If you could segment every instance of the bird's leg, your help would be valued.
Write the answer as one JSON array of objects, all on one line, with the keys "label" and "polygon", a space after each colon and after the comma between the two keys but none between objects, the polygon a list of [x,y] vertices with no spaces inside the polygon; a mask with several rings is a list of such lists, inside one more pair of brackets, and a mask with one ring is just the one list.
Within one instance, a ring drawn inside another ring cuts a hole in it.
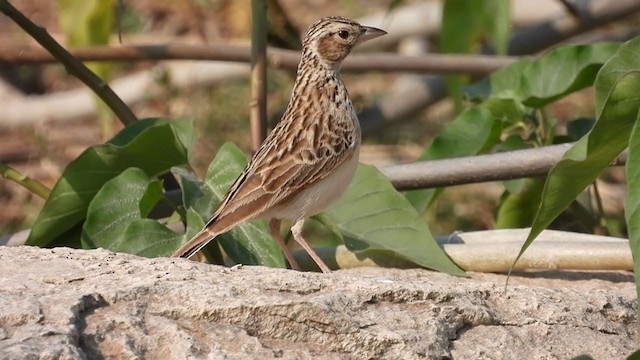
[{"label": "bird's leg", "polygon": [[305,240],[302,235],[302,232],[304,223],[304,219],[300,219],[295,222],[291,229],[295,241],[299,243],[303,248],[315,262],[321,270],[325,273],[330,273],[331,271],[330,269],[320,257],[317,253]]},{"label": "bird's leg", "polygon": [[271,235],[276,241],[279,246],[282,250],[292,269],[295,270],[301,271],[301,269],[294,257],[291,251],[288,247],[285,241],[280,232],[281,219],[272,219],[269,223],[270,231]]}]

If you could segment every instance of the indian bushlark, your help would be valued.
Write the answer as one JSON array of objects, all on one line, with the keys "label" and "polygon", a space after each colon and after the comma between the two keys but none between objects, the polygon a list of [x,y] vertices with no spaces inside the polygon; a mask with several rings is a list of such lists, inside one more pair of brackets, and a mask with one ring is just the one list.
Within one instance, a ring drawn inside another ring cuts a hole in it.
[{"label": "indian bushlark", "polygon": [[340,74],[340,64],[357,44],[387,34],[383,30],[364,26],[343,17],[326,17],[313,24],[304,37],[302,55],[289,104],[281,120],[269,135],[230,189],[205,227],[196,236],[174,253],[175,257],[190,257],[218,235],[247,220],[259,218],[271,219],[270,224],[271,233],[283,251],[292,268],[296,270],[300,268],[280,233],[281,218],[295,221],[291,229],[294,238],[307,252],[323,272],[331,271],[302,236],[304,220],[330,207],[346,189],[357,168],[361,135],[359,121]]}]

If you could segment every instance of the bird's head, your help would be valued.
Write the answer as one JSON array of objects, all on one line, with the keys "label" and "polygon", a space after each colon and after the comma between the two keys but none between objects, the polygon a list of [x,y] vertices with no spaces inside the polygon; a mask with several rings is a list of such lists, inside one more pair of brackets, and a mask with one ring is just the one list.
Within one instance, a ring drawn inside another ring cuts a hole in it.
[{"label": "bird's head", "polygon": [[306,34],[303,40],[303,56],[314,57],[331,65],[340,63],[350,52],[356,45],[363,42],[386,34],[385,31],[372,27],[364,26],[350,19],[341,17],[326,17],[319,20],[312,25]]}]

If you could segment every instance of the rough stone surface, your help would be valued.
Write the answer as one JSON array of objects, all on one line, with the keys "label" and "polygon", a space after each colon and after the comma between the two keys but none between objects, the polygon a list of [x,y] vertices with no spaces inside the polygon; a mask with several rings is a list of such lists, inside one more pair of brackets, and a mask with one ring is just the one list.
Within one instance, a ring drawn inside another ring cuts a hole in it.
[{"label": "rough stone surface", "polygon": [[638,347],[635,292],[630,273],[580,275],[565,281],[556,273],[526,274],[513,278],[505,295],[503,275],[475,274],[468,280],[418,269],[407,270],[371,268],[338,271],[327,275],[248,266],[230,269],[179,259],[148,259],[101,250],[41,249],[26,247],[0,247],[0,359],[416,359],[567,359],[580,354],[589,354],[597,359],[622,359]]}]

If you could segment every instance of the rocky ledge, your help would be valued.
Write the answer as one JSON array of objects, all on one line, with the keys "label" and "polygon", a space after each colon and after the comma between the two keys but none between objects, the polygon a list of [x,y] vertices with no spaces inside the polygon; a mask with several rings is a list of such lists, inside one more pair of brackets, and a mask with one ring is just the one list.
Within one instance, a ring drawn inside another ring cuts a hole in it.
[{"label": "rocky ledge", "polygon": [[102,250],[42,249],[30,247],[0,247],[0,359],[273,359],[484,359],[567,359],[584,353],[598,359],[620,359],[638,348],[637,306],[632,274],[623,272],[572,273],[554,272],[522,273],[512,278],[506,294],[504,288],[505,276],[492,274],[472,274],[471,278],[459,278],[420,269],[361,268],[322,274],[256,267],[223,268],[181,259],[149,259]]}]

